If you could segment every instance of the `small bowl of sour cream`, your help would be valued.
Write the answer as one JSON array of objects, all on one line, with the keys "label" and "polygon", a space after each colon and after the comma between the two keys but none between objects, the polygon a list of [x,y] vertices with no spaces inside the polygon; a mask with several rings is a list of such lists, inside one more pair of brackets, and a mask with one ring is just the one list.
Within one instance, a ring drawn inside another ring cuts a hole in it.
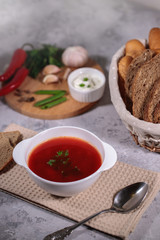
[{"label": "small bowl of sour cream", "polygon": [[77,69],[73,71],[72,71],[68,78],[68,84],[70,93],[72,97],[76,100],[80,102],[94,102],[100,99],[103,95],[105,89],[105,85],[106,79],[104,74],[100,71],[94,68],[84,67],[82,68]]}]

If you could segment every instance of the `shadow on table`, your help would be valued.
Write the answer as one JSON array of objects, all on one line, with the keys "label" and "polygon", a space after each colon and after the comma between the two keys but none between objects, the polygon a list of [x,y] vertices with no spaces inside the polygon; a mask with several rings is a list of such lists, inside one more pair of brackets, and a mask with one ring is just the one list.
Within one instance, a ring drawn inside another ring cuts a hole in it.
[{"label": "shadow on table", "polygon": [[103,96],[93,108],[97,108],[95,107],[105,105],[111,104],[110,95],[109,87],[108,78],[108,74],[107,67],[109,64],[109,62],[107,58],[102,56],[96,56],[98,55],[94,56],[94,55],[90,57],[95,61],[96,61],[96,63],[100,65],[102,68],[106,78],[106,84],[104,94]]}]

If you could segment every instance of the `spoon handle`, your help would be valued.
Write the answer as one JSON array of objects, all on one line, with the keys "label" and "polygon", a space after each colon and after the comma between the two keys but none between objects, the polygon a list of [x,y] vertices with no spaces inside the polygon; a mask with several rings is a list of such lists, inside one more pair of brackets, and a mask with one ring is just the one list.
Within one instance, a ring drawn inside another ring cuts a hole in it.
[{"label": "spoon handle", "polygon": [[77,223],[73,225],[57,231],[53,233],[46,236],[43,240],[61,240],[65,239],[65,237],[69,236],[74,229],[75,229],[86,222],[95,217],[103,213],[111,212],[115,212],[114,208],[108,208],[110,209],[105,209],[88,217]]}]

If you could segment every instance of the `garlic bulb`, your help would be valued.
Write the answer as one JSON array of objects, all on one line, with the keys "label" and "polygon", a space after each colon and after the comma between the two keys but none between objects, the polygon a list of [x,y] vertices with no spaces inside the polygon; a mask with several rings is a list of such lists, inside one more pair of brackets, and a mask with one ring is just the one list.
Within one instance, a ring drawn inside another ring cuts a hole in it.
[{"label": "garlic bulb", "polygon": [[74,47],[69,47],[63,52],[62,56],[62,60],[63,64],[69,67],[80,67],[84,65],[88,60],[88,53],[86,49],[80,46],[72,46]]},{"label": "garlic bulb", "polygon": [[44,67],[42,73],[43,75],[54,74],[60,72],[61,70],[58,66],[54,65],[48,65]]}]

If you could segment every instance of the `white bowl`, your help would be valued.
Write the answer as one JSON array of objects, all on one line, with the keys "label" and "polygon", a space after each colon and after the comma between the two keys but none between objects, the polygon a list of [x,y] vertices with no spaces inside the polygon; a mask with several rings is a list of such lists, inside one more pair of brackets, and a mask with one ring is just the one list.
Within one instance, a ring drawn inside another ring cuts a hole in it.
[{"label": "white bowl", "polygon": [[[119,90],[118,79],[118,62],[121,57],[124,56],[125,52],[125,45],[124,45],[116,52],[112,58],[112,59],[109,72],[109,86],[110,90],[111,100],[116,110],[126,127],[132,134],[136,140],[137,144],[148,149],[152,151],[157,151],[160,147],[160,124],[156,124],[140,120],[132,115],[126,108],[126,107],[122,98]],[[144,40],[139,40],[145,45],[146,41]]]},{"label": "white bowl", "polygon": [[[74,127],[68,126],[64,126],[58,127],[48,129],[38,134],[31,138],[24,140],[15,146],[13,153],[13,158],[16,163],[26,168],[26,169],[30,176],[34,181],[36,183],[42,188],[48,192],[55,195],[62,196],[71,196],[85,190],[93,184],[99,177],[102,172],[111,168],[115,163],[117,159],[117,155],[113,147],[108,144],[101,141],[97,136],[90,132],[81,128]],[[88,142],[92,145],[96,147],[96,149],[100,152],[102,159],[102,164],[98,170],[89,176],[80,180],[75,181],[71,182],[55,182],[47,180],[42,178],[37,175],[29,168],[27,163],[28,157],[33,148],[39,144],[51,138],[59,137],[62,136],[66,136],[77,137],[82,139]]]},{"label": "white bowl", "polygon": [[[94,68],[84,67],[82,68],[77,69],[73,71],[72,71],[68,78],[68,84],[70,93],[72,97],[76,100],[80,102],[94,102],[98,100],[102,97],[104,92],[106,79],[105,80],[105,75],[100,71]],[[73,81],[79,76],[83,74],[84,76],[85,74],[90,75],[92,75],[100,79],[100,84],[97,88],[93,89],[78,89],[73,86]]]}]

